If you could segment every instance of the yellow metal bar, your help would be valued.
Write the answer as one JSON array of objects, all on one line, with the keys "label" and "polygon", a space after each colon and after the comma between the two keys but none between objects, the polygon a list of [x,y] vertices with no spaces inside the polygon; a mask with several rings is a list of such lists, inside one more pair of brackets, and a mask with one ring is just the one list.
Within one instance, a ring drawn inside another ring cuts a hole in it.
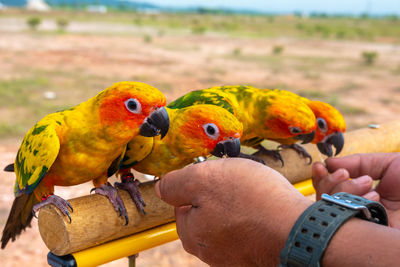
[{"label": "yellow metal bar", "polygon": [[315,190],[313,186],[312,181],[313,180],[310,179],[294,184],[294,187],[301,193],[305,196],[307,196],[315,193]]},{"label": "yellow metal bar", "polygon": [[90,248],[72,254],[76,262],[78,267],[96,266],[138,253],[141,251],[178,239],[175,223],[170,223],[130,236],[126,237]]},{"label": "yellow metal bar", "polygon": [[[100,245],[78,252],[72,254],[76,261],[78,267],[96,266],[102,264],[135,254],[140,252],[178,239],[175,223],[170,223],[149,230]],[[294,187],[304,195],[309,195],[314,193],[315,191],[313,187],[311,179],[294,184]]]}]

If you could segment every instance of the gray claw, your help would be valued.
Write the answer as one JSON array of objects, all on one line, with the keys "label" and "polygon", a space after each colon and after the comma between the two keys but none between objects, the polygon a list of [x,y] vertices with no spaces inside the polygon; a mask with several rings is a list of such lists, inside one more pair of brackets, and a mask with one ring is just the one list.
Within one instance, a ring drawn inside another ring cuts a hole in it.
[{"label": "gray claw", "polygon": [[147,213],[143,210],[146,205],[141,195],[138,187],[140,183],[140,181],[134,178],[133,174],[129,173],[130,174],[124,174],[121,178],[122,182],[121,183],[117,182],[114,183],[114,186],[119,189],[126,190],[129,194],[131,197],[137,208],[141,213],[145,215]]},{"label": "gray claw", "polygon": [[107,197],[113,206],[116,211],[119,212],[119,216],[124,216],[124,217],[126,221],[126,226],[129,222],[129,221],[126,209],[124,204],[116,189],[112,186],[109,184],[104,184],[100,186],[100,187],[92,189],[91,192],[93,191],[97,194],[99,194]]},{"label": "gray claw", "polygon": [[292,144],[290,145],[279,145],[278,148],[289,148],[295,150],[297,153],[305,158],[309,159],[309,161],[308,165],[310,165],[312,162],[312,157],[305,149],[305,148],[300,145],[296,144]]},{"label": "gray claw", "polygon": [[236,157],[248,159],[255,161],[264,165],[266,165],[265,161],[262,159],[254,155],[250,155],[246,154],[240,152],[238,156]]},{"label": "gray claw", "polygon": [[269,150],[265,148],[261,145],[257,145],[259,146],[254,147],[264,154],[270,156],[276,160],[278,160],[280,161],[282,165],[281,167],[284,167],[284,162],[282,157],[280,153],[280,150]]},{"label": "gray claw", "polygon": [[36,214],[40,208],[47,205],[52,204],[56,206],[62,213],[64,215],[68,217],[71,224],[72,220],[68,208],[70,208],[73,213],[73,209],[70,203],[62,198],[58,196],[54,195],[49,195],[46,199],[39,203],[33,206],[32,213],[35,218],[37,218]]}]

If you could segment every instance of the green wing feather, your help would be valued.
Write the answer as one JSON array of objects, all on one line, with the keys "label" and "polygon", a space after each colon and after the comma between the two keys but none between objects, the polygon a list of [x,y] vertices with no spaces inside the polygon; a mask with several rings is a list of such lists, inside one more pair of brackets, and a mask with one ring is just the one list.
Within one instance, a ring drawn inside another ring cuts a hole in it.
[{"label": "green wing feather", "polygon": [[57,133],[55,129],[56,125],[55,121],[45,117],[45,118],[38,122],[26,135],[19,149],[15,163],[15,170],[17,179],[14,192],[17,196],[23,193],[30,193],[34,190],[56,159],[60,149],[60,142]]},{"label": "green wing feather", "polygon": [[179,109],[194,105],[201,104],[210,104],[219,106],[225,109],[234,114],[234,109],[223,92],[213,91],[210,89],[201,90],[193,91],[181,97],[170,103],[167,107],[173,109]]}]

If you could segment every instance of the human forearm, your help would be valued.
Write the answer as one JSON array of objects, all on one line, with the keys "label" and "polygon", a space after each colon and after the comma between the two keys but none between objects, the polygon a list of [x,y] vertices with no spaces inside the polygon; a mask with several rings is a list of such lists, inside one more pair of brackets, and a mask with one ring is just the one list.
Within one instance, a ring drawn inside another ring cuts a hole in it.
[{"label": "human forearm", "polygon": [[400,231],[396,229],[362,220],[357,218],[353,218],[342,226],[333,237],[322,259],[322,264],[324,267],[337,266],[345,267],[346,266],[397,266],[400,261]]}]

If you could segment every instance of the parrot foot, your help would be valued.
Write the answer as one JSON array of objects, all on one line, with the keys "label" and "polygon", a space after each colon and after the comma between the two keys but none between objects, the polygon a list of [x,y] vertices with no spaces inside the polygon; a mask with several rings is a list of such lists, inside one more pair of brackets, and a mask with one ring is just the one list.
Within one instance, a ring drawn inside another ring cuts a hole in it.
[{"label": "parrot foot", "polygon": [[119,212],[119,216],[124,216],[126,222],[125,225],[129,224],[129,219],[127,213],[127,211],[123,202],[116,189],[109,183],[108,184],[104,184],[97,188],[93,188],[90,192],[95,191],[96,194],[99,194],[107,197],[110,201],[116,211]]},{"label": "parrot foot", "polygon": [[281,167],[284,167],[284,162],[282,157],[280,153],[280,150],[269,150],[265,148],[261,145],[257,145],[259,146],[254,147],[259,150],[256,152],[260,152],[271,157],[276,160],[278,160],[280,161],[282,165]]},{"label": "parrot foot", "polygon": [[278,148],[284,148],[282,149],[289,148],[295,150],[298,154],[305,158],[309,159],[309,166],[312,162],[312,158],[310,154],[305,150],[305,148],[300,145],[296,144],[293,144],[289,145],[279,145]]},{"label": "parrot foot", "polygon": [[245,154],[240,152],[238,156],[236,157],[248,159],[255,161],[264,165],[266,165],[265,161],[259,157],[252,155]]},{"label": "parrot foot", "polygon": [[128,174],[123,174],[121,177],[121,183],[117,182],[113,183],[116,188],[126,190],[130,195],[138,210],[144,215],[147,213],[143,210],[146,205],[140,192],[138,187],[140,183],[141,182],[133,177],[135,176],[131,173],[126,173]]},{"label": "parrot foot", "polygon": [[63,214],[63,215],[68,216],[70,224],[72,222],[71,218],[70,213],[68,209],[70,209],[72,214],[73,210],[73,209],[70,203],[62,198],[58,196],[52,194],[45,197],[43,197],[41,202],[37,204],[34,205],[32,211],[34,217],[37,218],[36,214],[39,210],[41,208],[44,206],[51,204],[55,205]]}]

